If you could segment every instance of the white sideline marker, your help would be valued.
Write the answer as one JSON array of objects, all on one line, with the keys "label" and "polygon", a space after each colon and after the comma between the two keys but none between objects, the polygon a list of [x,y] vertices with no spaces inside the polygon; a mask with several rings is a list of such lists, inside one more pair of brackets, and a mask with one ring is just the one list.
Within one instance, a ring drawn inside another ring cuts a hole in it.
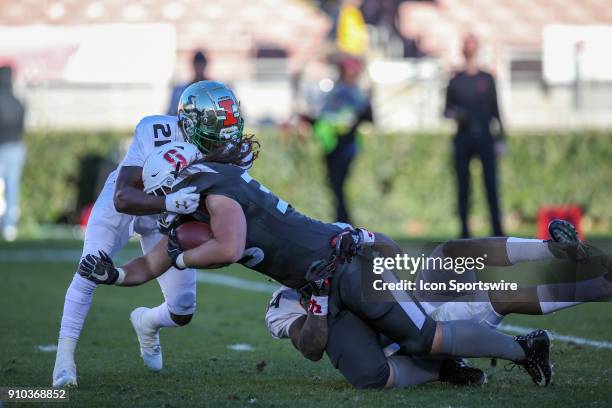
[{"label": "white sideline marker", "polygon": [[236,351],[252,351],[256,349],[251,345],[247,343],[238,343],[236,344],[232,344],[227,346],[228,349]]},{"label": "white sideline marker", "polygon": [[54,352],[56,352],[58,348],[56,344],[48,344],[44,345],[39,345],[35,347],[40,351],[49,353]]}]

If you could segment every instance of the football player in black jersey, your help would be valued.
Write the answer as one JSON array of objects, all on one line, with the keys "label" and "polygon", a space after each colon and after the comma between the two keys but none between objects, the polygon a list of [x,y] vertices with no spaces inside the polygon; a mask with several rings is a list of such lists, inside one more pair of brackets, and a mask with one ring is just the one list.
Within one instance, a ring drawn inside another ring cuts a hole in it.
[{"label": "football player in black jersey", "polygon": [[[537,330],[525,336],[512,337],[469,320],[437,322],[427,315],[418,301],[408,294],[403,298],[396,298],[396,293],[388,294],[387,300],[363,302],[362,288],[370,285],[367,279],[372,278],[372,252],[367,254],[365,242],[373,237],[363,231],[322,222],[303,215],[250,176],[248,172],[238,166],[248,157],[255,160],[259,143],[251,136],[229,135],[217,130],[220,124],[234,117],[232,112],[239,107],[229,107],[225,100],[214,101],[209,94],[199,94],[196,87],[193,97],[187,98],[189,105],[181,110],[186,113],[181,119],[183,128],[207,153],[205,159],[186,167],[174,174],[171,166],[160,170],[162,176],[172,177],[172,190],[192,186],[200,195],[206,211],[196,211],[194,218],[208,221],[214,237],[197,247],[183,251],[178,242],[175,229],[180,220],[175,220],[170,224],[167,237],[146,255],[135,259],[119,268],[115,268],[110,258],[104,254],[87,256],[83,261],[80,269],[83,276],[99,283],[128,285],[137,285],[157,277],[172,265],[180,268],[202,268],[240,262],[247,267],[262,273],[291,288],[316,292],[326,282],[330,282],[329,330],[344,330],[343,321],[349,313],[365,323],[360,331],[350,334],[346,341],[368,347],[368,336],[381,334],[398,344],[402,354],[413,356],[486,357],[507,359],[524,367],[537,385],[549,385],[552,371],[548,356],[550,343],[545,331]],[[399,382],[409,373],[400,365],[392,367],[386,365],[374,368],[378,371],[354,386],[363,387],[384,387],[392,379]],[[329,343],[327,350],[334,365],[342,369],[342,353],[334,353]],[[380,249],[392,255],[398,246],[392,242],[380,242]],[[369,268],[370,274],[361,273]]]}]

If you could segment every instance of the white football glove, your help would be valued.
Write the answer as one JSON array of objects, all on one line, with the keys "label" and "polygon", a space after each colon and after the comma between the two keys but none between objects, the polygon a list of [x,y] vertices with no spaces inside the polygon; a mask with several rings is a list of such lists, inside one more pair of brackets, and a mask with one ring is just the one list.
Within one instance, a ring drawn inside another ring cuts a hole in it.
[{"label": "white football glove", "polygon": [[197,187],[193,186],[191,187],[186,187],[166,196],[165,202],[166,210],[169,212],[180,214],[190,214],[196,211],[199,205],[200,198],[200,194],[195,192]]}]

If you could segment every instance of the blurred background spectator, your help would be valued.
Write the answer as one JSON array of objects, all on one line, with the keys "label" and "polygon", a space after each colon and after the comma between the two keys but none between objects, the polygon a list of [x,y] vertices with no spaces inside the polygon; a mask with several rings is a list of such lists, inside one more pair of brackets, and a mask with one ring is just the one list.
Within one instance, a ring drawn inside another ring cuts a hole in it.
[{"label": "blurred background spectator", "polygon": [[209,79],[206,72],[208,60],[203,50],[198,50],[193,54],[192,63],[193,73],[192,80],[186,83],[177,84],[173,89],[166,113],[168,115],[176,116],[180,97],[185,88],[195,82]]},{"label": "blurred background spectator", "polygon": [[[470,163],[473,156],[478,156],[482,164],[484,180],[489,208],[493,236],[503,236],[498,196],[496,153],[504,150],[505,143],[503,129],[499,111],[495,79],[491,74],[481,69],[478,64],[478,40],[475,35],[470,34],[465,37],[462,50],[465,60],[465,67],[451,78],[447,88],[444,116],[453,119],[457,125],[456,133],[453,141],[455,170],[457,179],[458,211],[461,223],[461,238],[470,238],[468,211],[469,207],[470,173]],[[491,129],[498,129],[494,134]]]},{"label": "blurred background spectator", "polygon": [[21,176],[26,152],[22,142],[24,123],[24,105],[13,95],[12,78],[12,68],[8,66],[0,66],[0,178],[4,183],[5,211],[1,218],[2,235],[5,240],[12,241],[16,239],[18,231],[19,205]]},{"label": "blurred background spectator", "polygon": [[345,195],[345,185],[353,161],[358,154],[359,144],[357,131],[360,124],[365,121],[372,121],[373,117],[369,94],[361,88],[358,81],[363,67],[363,61],[357,57],[348,55],[341,55],[338,59],[338,78],[324,100],[322,108],[317,117],[308,119],[312,124],[314,136],[321,145],[323,149],[329,184],[334,195],[336,208],[336,221],[351,223]]},{"label": "blurred background spectator", "polygon": [[[20,236],[30,236],[41,224],[54,229],[56,223],[82,218],[80,209],[95,193],[83,188],[96,176],[86,173],[127,139],[142,116],[177,109],[173,94],[200,75],[232,84],[247,115],[247,132],[256,133],[262,142],[262,153],[274,159],[262,161],[252,170],[272,190],[319,219],[335,220],[337,209],[328,198],[327,165],[319,161],[319,146],[279,135],[277,124],[305,115],[317,119],[337,80],[337,66],[328,60],[329,49],[341,49],[363,58],[362,80],[368,81],[375,120],[375,138],[363,137],[363,153],[354,160],[334,160],[348,170],[330,172],[341,175],[351,201],[351,221],[399,236],[406,234],[454,235],[457,203],[450,192],[457,177],[440,157],[449,158],[447,136],[453,123],[444,119],[445,93],[453,68],[464,64],[460,43],[467,31],[474,31],[483,42],[478,54],[481,67],[495,74],[504,123],[513,147],[500,165],[503,176],[503,227],[530,234],[540,207],[570,204],[583,207],[586,231],[608,231],[612,223],[612,208],[607,208],[606,190],[612,167],[594,163],[608,163],[611,153],[612,60],[607,49],[612,39],[612,13],[604,0],[540,2],[521,0],[490,2],[467,0],[220,0],[203,4],[197,0],[103,2],[96,0],[4,1],[0,18],[0,41],[0,65],[11,60],[14,71],[14,92],[28,107],[25,138],[28,154],[22,186]],[[471,234],[489,234],[486,192],[480,183],[472,183]],[[208,62],[204,71],[201,57],[194,73],[194,50],[205,49]],[[480,166],[472,166],[472,174],[480,179]],[[531,181],[537,173],[539,185]]]}]

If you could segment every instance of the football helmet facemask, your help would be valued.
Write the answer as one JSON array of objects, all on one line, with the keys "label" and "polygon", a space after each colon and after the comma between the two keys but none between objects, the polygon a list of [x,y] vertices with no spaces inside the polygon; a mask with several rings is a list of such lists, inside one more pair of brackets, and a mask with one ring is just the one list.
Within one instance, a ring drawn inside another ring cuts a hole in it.
[{"label": "football helmet facemask", "polygon": [[195,83],[187,87],[181,95],[178,108],[179,125],[183,132],[186,140],[199,148],[202,153],[206,154],[218,146],[240,140],[243,134],[244,120],[241,114],[239,101],[231,90],[225,85],[219,82],[206,80]]},{"label": "football helmet facemask", "polygon": [[144,186],[144,192],[148,194],[165,195],[174,185],[180,172],[185,168],[197,160],[202,159],[202,154],[193,144],[182,142],[170,142],[154,150],[147,158],[144,164],[142,177]]}]

